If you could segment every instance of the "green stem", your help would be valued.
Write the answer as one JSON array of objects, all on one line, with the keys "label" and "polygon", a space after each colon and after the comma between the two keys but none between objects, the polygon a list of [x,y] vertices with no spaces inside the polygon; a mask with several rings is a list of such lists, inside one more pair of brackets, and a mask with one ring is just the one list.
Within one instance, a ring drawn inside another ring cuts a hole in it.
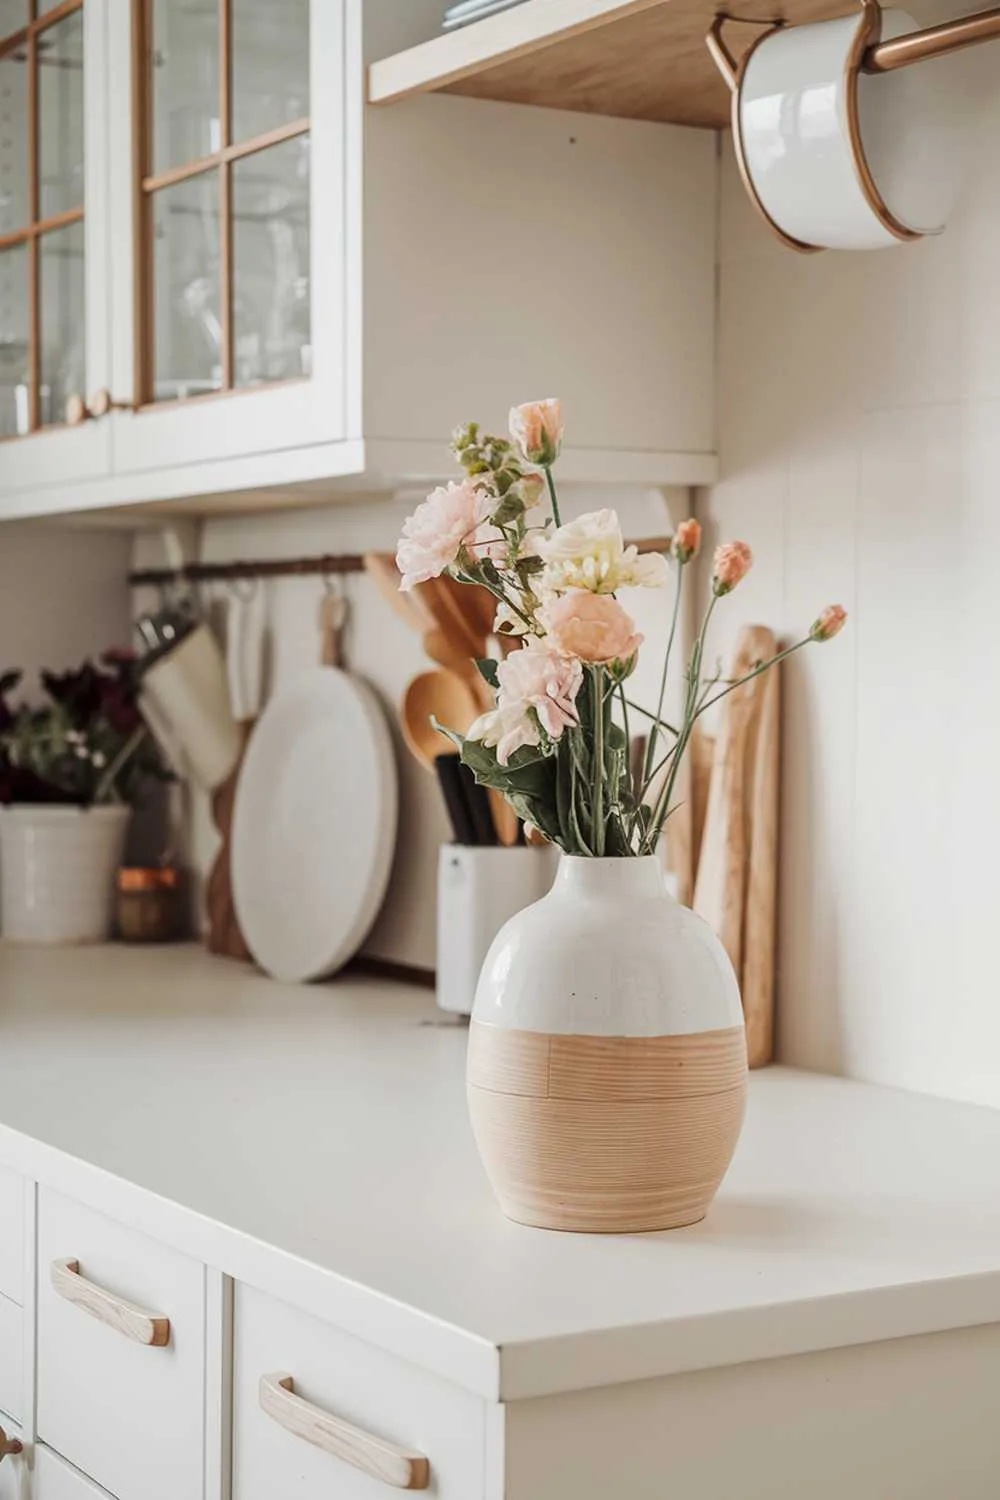
[{"label": "green stem", "polygon": [[591,670],[594,704],[594,734],[593,767],[594,812],[593,817],[594,853],[599,857],[605,854],[604,800],[604,730],[605,702],[599,667]]},{"label": "green stem", "polygon": [[656,723],[660,729],[665,730],[676,737],[679,735],[679,730],[674,726],[664,719],[660,718],[634,701],[626,698],[625,701],[630,708],[644,717]]},{"label": "green stem", "polygon": [[644,779],[648,778],[650,768],[654,760],[659,723],[662,715],[668,678],[669,666],[678,623],[683,589],[684,566],[680,563],[670,629],[661,677],[657,709],[653,722],[653,728],[647,744],[643,771]]},{"label": "green stem", "polygon": [[105,771],[98,784],[94,796],[94,805],[101,805],[108,794],[112,789],[117,776],[143,743],[148,732],[144,725],[140,725],[132,734],[119,751]]},{"label": "green stem", "polygon": [[561,526],[561,520],[556,488],[551,467],[546,466],[544,470],[546,477],[552,507],[554,524],[557,528]]},{"label": "green stem", "polygon": [[760,663],[750,672],[741,678],[734,680],[721,692],[700,706],[695,717],[700,717],[702,713],[707,711],[738,687],[743,685],[789,657],[812,641],[813,637],[807,636],[802,640],[780,652],[766,662]]},{"label": "green stem", "polygon": [[646,847],[649,853],[654,852],[668,812],[676,780],[698,711],[698,700],[701,688],[701,670],[708,630],[718,597],[713,593],[696,639],[687,676],[687,692],[680,734],[673,750],[673,760],[668,778],[655,806],[647,831]]}]

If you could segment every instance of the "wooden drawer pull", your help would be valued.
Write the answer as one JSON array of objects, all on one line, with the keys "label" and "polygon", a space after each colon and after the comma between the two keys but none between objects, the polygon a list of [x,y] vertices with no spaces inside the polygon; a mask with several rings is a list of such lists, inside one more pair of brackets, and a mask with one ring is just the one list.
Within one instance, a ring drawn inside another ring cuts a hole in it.
[{"label": "wooden drawer pull", "polygon": [[405,1451],[323,1410],[295,1395],[293,1380],[290,1375],[279,1373],[262,1376],[260,1381],[259,1398],[262,1410],[288,1431],[388,1485],[403,1490],[426,1490],[430,1481],[430,1469],[428,1459],[419,1453]]},{"label": "wooden drawer pull", "polygon": [[51,1264],[51,1284],[58,1295],[134,1341],[148,1346],[165,1347],[170,1341],[170,1322],[168,1318],[156,1315],[99,1287],[79,1274],[79,1262],[71,1259],[59,1259]]},{"label": "wooden drawer pull", "polygon": [[4,1429],[0,1426],[0,1463],[4,1457],[17,1455],[23,1453],[23,1446],[20,1440],[13,1438],[8,1438],[7,1434]]}]

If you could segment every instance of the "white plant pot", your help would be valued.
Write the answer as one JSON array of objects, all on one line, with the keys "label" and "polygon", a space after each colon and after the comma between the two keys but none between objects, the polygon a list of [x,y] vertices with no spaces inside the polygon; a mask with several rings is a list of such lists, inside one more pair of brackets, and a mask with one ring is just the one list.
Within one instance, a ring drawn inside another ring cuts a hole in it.
[{"label": "white plant pot", "polygon": [[477,989],[470,1031],[467,1096],[477,1145],[502,1209],[509,1218],[540,1227],[591,1232],[632,1232],[673,1228],[703,1219],[728,1167],[743,1123],[747,1078],[745,1032],[738,984],[725,950],[707,923],[669,896],[657,857],[598,859],[563,856],[555,885],[546,897],[515,915],[498,934],[487,956]]},{"label": "white plant pot", "polygon": [[38,944],[77,944],[107,940],[111,932],[116,871],[121,864],[131,810],[123,805],[85,809],[73,807],[16,806],[0,809],[0,936],[9,941]]}]

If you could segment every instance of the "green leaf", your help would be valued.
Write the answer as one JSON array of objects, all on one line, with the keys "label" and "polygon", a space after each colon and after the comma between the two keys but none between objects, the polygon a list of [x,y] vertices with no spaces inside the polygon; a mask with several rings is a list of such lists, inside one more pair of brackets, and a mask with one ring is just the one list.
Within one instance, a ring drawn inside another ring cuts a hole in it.
[{"label": "green leaf", "polygon": [[440,733],[449,739],[457,748],[461,753],[466,743],[465,738],[460,734],[441,724],[435,716],[431,714],[430,721],[433,727]]},{"label": "green leaf", "polygon": [[476,666],[482,678],[494,689],[499,689],[499,684],[497,672],[498,663],[492,659],[476,659]]},{"label": "green leaf", "polygon": [[[499,528],[509,526],[521,518],[524,512],[524,502],[517,493],[512,491],[506,494],[493,512],[490,518],[493,524]],[[499,481],[502,486],[503,482],[502,476]]]}]

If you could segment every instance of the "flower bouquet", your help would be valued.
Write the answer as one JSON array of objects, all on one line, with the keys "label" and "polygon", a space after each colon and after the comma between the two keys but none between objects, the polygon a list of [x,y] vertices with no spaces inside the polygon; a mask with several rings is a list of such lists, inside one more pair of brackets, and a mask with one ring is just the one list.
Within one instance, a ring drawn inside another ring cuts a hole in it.
[{"label": "flower bouquet", "polygon": [[[472,1011],[467,1078],[471,1119],[479,1151],[503,1211],[514,1220],[546,1228],[593,1232],[631,1232],[674,1228],[703,1218],[731,1159],[742,1123],[746,1090],[746,1042],[738,983],[724,948],[706,922],[668,897],[656,848],[672,806],[678,772],[697,721],[735,688],[807,645],[835,636],[847,618],[839,605],[825,609],[804,637],[734,681],[705,670],[706,637],[716,608],[745,578],[753,559],[745,542],[728,542],[714,551],[709,599],[685,666],[682,710],[673,724],[662,716],[685,584],[699,555],[702,530],[694,518],[679,525],[666,554],[643,555],[625,545],[616,513],[604,509],[563,524],[553,472],[563,437],[559,402],[542,401],[513,409],[508,439],[483,435],[474,423],[458,431],[453,447],[467,477],[431,494],[405,524],[397,555],[404,590],[443,573],[488,589],[496,599],[495,634],[513,650],[503,660],[478,663],[497,703],[462,735],[442,725],[479,782],[502,793],[516,811],[564,852],[552,892],[513,917],[497,936],[481,970]],[[676,585],[656,704],[640,707],[628,693],[642,639],[618,595],[628,588],[665,588],[673,571]],[[650,726],[642,766],[630,768],[629,723],[639,713]]]},{"label": "flower bouquet", "polygon": [[[678,526],[667,557],[625,546],[617,514],[607,508],[562,524],[554,472],[564,435],[559,401],[548,400],[513,408],[509,438],[485,437],[474,422],[456,432],[452,447],[467,477],[435,490],[406,522],[396,555],[403,590],[446,572],[461,582],[483,586],[497,599],[496,634],[516,647],[503,661],[481,660],[478,670],[496,692],[496,706],[473,724],[464,736],[441,724],[480,783],[500,791],[520,816],[568,854],[589,857],[639,856],[653,853],[673,805],[674,785],[696,721],[735,688],[809,644],[831,639],[847,619],[840,605],[825,609],[805,636],[734,681],[704,670],[706,638],[717,604],[737,587],[752,565],[751,549],[741,540],[721,545],[714,553],[711,593],[685,669],[684,707],[676,725],[664,721],[663,712],[685,581],[701,550],[701,524],[692,518]],[[673,567],[676,578],[672,623],[665,643],[659,700],[652,708],[632,703],[627,686],[644,640],[617,595],[628,588],[665,588]],[[630,724],[637,714],[650,726],[642,766],[630,770]]]}]

